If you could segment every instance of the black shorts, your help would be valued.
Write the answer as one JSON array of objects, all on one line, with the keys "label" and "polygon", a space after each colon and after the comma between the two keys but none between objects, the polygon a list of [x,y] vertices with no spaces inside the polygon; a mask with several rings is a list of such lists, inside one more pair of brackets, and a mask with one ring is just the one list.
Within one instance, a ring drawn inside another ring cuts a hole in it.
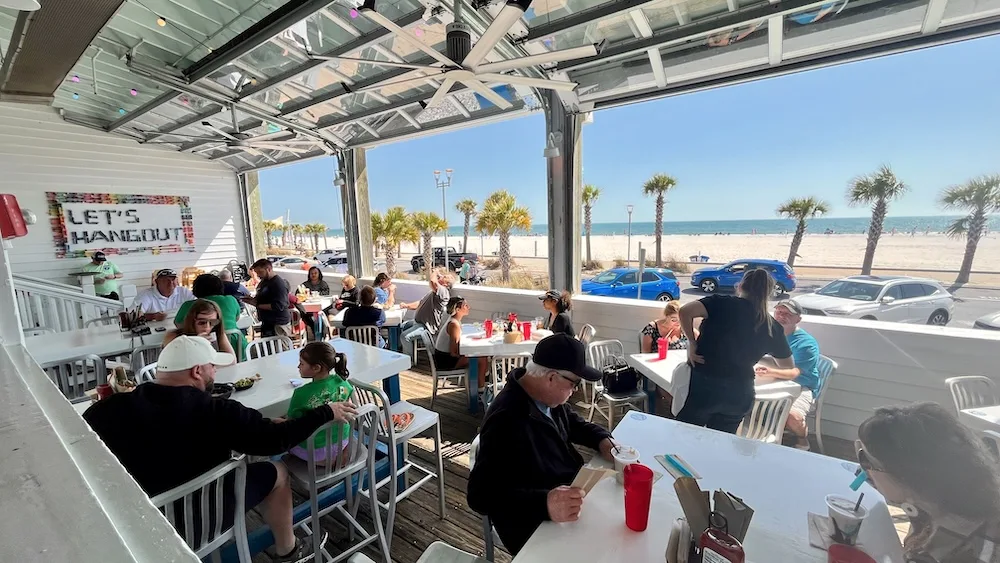
[{"label": "black shorts", "polygon": [[[277,478],[277,468],[272,462],[255,462],[247,465],[244,509],[248,511],[262,502],[270,493],[273,489]],[[222,531],[227,530],[234,525],[235,515],[234,474],[230,474],[224,479],[223,506],[223,520]],[[195,545],[201,545],[201,494],[195,494],[193,501],[193,520]],[[183,516],[184,507],[182,501],[175,501],[174,506],[176,523],[175,527],[179,535],[185,539],[185,529]],[[216,510],[214,508],[209,511],[210,517],[209,530],[214,530]],[[214,506],[215,492],[214,487],[209,487],[209,502]]]},{"label": "black shorts", "polygon": [[456,368],[459,358],[451,355],[451,354],[435,349],[434,352],[434,357],[435,365],[438,370],[452,370]]}]

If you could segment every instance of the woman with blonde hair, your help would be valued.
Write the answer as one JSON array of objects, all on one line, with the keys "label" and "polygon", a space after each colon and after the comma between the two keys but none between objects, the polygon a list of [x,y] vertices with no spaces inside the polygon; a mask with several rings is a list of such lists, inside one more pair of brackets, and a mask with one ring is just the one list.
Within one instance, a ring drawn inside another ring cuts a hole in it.
[{"label": "woman with blonde hair", "polygon": [[348,307],[354,307],[360,305],[360,288],[357,287],[357,279],[353,276],[349,274],[342,279],[342,285],[343,289],[337,300],[335,301],[334,305],[337,310],[341,310]]},{"label": "woman with blonde hair", "polygon": [[[650,322],[641,330],[641,353],[657,353],[660,338],[666,338],[670,350],[684,349],[688,348],[688,340],[681,329],[679,312],[681,308],[680,301],[672,300],[667,302],[661,317]],[[695,328],[694,333],[697,339],[698,332]]]},{"label": "woman with blonde hair", "polygon": [[[746,273],[738,287],[736,296],[715,295],[683,305],[679,312],[681,329],[689,342],[687,351],[691,374],[689,391],[683,407],[677,416],[677,420],[734,434],[744,417],[753,408],[755,376],[754,365],[766,354],[770,354],[779,368],[788,369],[794,367],[790,349],[782,328],[768,311],[768,299],[774,288],[774,280],[766,270],[756,269]],[[697,317],[701,319],[700,334],[695,334],[694,321]]]},{"label": "woman with blonde hair", "polygon": [[216,303],[203,299],[196,299],[188,310],[181,324],[178,328],[167,333],[164,337],[162,347],[164,347],[178,336],[200,336],[213,342],[218,351],[231,354],[238,359],[242,355],[235,352],[229,337],[235,337],[242,340],[242,334],[237,332],[230,335],[226,334],[227,327],[224,322],[220,308]]},{"label": "woman with blonde hair", "polygon": [[891,503],[902,507],[910,521],[909,531],[904,541],[905,560],[910,563],[1000,563],[1000,465],[977,436],[962,424],[948,411],[936,403],[920,403],[899,407],[882,407],[860,425],[855,446],[859,463],[876,489]]}]

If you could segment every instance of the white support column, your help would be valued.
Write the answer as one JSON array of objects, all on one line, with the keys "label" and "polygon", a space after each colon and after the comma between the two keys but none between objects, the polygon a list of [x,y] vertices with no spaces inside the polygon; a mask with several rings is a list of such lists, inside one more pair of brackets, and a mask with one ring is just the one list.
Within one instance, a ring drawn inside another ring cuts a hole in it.
[{"label": "white support column", "polygon": [[930,0],[927,7],[921,29],[921,34],[927,34],[936,32],[941,24],[945,9],[947,5],[947,0]]},{"label": "white support column", "polygon": [[373,263],[374,259],[371,232],[370,211],[366,155],[365,148],[356,148],[345,151],[338,156],[338,167],[344,182],[340,189],[344,213],[344,228],[349,272],[357,278],[374,276]]},{"label": "white support column", "polygon": [[0,261],[0,283],[2,287],[0,291],[0,318],[6,319],[0,325],[0,344],[7,346],[24,344],[24,339],[19,311],[17,303],[9,258],[9,251],[12,247],[11,241],[5,240],[2,243],[2,261]]},{"label": "white support column", "polygon": [[776,66],[781,63],[783,56],[783,16],[773,16],[768,19],[768,35],[769,57],[769,65]]},{"label": "white support column", "polygon": [[547,167],[549,247],[548,251],[550,286],[557,289],[564,289],[574,292],[579,291],[581,276],[581,264],[582,169],[581,160],[583,115],[568,113],[555,91],[547,91],[546,128],[547,138],[554,140],[560,156],[548,158]]}]

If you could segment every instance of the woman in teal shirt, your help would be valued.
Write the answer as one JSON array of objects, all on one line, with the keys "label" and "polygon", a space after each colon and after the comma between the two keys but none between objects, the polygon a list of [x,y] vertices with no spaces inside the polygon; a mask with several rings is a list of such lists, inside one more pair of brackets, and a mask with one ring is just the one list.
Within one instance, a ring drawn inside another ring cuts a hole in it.
[{"label": "woman in teal shirt", "polygon": [[[192,292],[196,298],[210,301],[218,305],[221,312],[221,321],[236,354],[241,359],[246,343],[245,336],[237,329],[237,322],[241,313],[239,302],[232,296],[224,294],[224,284],[218,276],[211,274],[202,274],[195,279],[192,285]],[[187,301],[180,306],[174,320],[175,325],[179,327],[183,324],[186,316],[194,301]]]}]

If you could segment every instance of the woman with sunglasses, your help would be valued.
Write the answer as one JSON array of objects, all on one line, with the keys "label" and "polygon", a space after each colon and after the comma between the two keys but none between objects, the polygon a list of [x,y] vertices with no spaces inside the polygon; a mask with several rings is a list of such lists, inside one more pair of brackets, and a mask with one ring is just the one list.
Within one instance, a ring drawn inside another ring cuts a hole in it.
[{"label": "woman with sunglasses", "polygon": [[197,299],[193,303],[185,316],[182,324],[175,330],[169,332],[164,336],[162,347],[164,347],[178,336],[200,336],[212,342],[219,352],[234,354],[239,359],[242,355],[235,353],[229,337],[236,337],[242,339],[242,334],[236,331],[231,335],[227,335],[221,312],[217,304],[205,299]]},{"label": "woman with sunglasses", "polygon": [[[469,365],[469,358],[459,353],[462,333],[462,321],[469,313],[471,309],[469,304],[463,296],[453,296],[448,301],[446,311],[449,317],[439,330],[435,339],[433,354],[436,368],[440,370],[451,370],[465,368]],[[480,395],[485,389],[486,361],[479,361],[478,388]]]},{"label": "woman with sunglasses", "polygon": [[952,414],[936,403],[922,403],[901,407],[877,408],[875,415],[860,424],[856,450],[859,462],[868,475],[869,481],[890,503],[902,506],[910,520],[910,529],[904,541],[904,551],[907,563],[1000,563],[1000,466],[975,434],[956,420]]}]

